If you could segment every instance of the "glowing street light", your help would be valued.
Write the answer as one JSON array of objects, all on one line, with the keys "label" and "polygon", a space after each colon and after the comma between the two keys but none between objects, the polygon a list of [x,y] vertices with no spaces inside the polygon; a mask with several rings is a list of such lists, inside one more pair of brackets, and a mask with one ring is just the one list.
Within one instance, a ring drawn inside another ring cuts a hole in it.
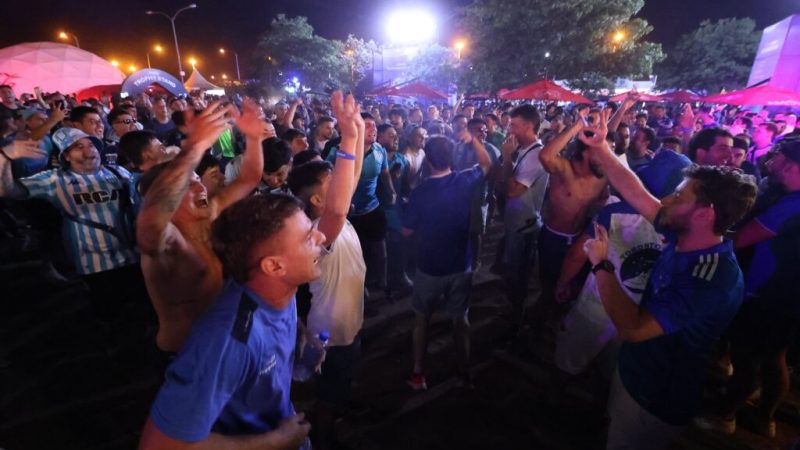
[{"label": "glowing street light", "polygon": [[111,59],[113,60],[110,60],[110,64],[114,67],[119,67],[120,64],[119,61],[115,60]]},{"label": "glowing street light", "polygon": [[222,74],[221,76],[223,80],[227,80],[227,76],[226,74]]},{"label": "glowing street light", "polygon": [[617,44],[621,43],[625,40],[626,36],[626,35],[624,31],[616,31],[612,36],[612,40]]},{"label": "glowing street light", "polygon": [[466,43],[467,42],[462,39],[460,39],[455,42],[454,46],[457,52],[457,58],[461,60],[461,56],[462,52],[466,47]]},{"label": "glowing street light", "polygon": [[70,36],[73,39],[77,48],[80,48],[79,42],[77,37],[75,34],[66,32],[64,31],[60,31],[58,35],[59,39],[64,40],[69,40]]},{"label": "glowing street light", "polygon": [[128,68],[128,69],[131,73],[136,72],[137,68],[135,65],[131,64]]},{"label": "glowing street light", "polygon": [[[154,51],[159,54],[163,53],[163,47],[157,44],[153,46],[153,51]],[[151,68],[150,55],[150,54],[149,50],[146,54],[147,60],[147,64],[148,68]]]},{"label": "glowing street light", "polygon": [[211,75],[211,79],[214,80],[215,78],[215,76],[213,75]]},{"label": "glowing street light", "polygon": [[177,10],[172,16],[160,11],[155,11],[149,10],[145,11],[145,14],[150,15],[161,15],[165,17],[170,21],[172,29],[174,40],[179,71],[179,75],[182,83],[184,82],[184,73],[182,67],[177,35],[175,27],[175,21],[178,15],[182,12],[186,10],[195,8],[198,6],[193,3]]},{"label": "glowing street light", "polygon": [[393,43],[399,43],[411,45],[415,44],[419,44],[431,41],[435,36],[437,27],[435,18],[430,12],[423,10],[406,10],[394,12],[389,18],[386,23],[386,31],[389,38]]},{"label": "glowing street light", "polygon": [[551,53],[548,51],[546,51],[544,55],[545,58],[549,58],[551,57]]},{"label": "glowing street light", "polygon": [[[233,53],[234,55],[235,65],[237,77],[237,80],[241,80],[240,76],[239,63],[238,53],[234,51]],[[225,48],[219,48],[219,52],[222,56],[226,54],[226,52]]]}]

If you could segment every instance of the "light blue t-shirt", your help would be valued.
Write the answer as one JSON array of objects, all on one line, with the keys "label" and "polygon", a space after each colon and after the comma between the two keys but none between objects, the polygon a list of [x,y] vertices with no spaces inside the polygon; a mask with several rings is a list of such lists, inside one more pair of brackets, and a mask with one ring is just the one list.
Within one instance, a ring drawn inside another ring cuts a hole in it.
[{"label": "light blue t-shirt", "polygon": [[167,371],[165,381],[157,395],[150,412],[153,423],[162,433],[176,440],[194,442],[206,439],[211,432],[227,435],[259,434],[277,429],[282,420],[295,414],[290,398],[290,390],[295,348],[297,320],[295,298],[282,310],[270,307],[258,296],[243,285],[231,280],[227,283],[211,307],[193,327],[190,337]]},{"label": "light blue t-shirt", "polygon": [[[356,216],[367,214],[379,206],[379,200],[376,192],[378,183],[379,176],[383,170],[388,170],[388,158],[385,150],[379,143],[373,143],[371,147],[365,154],[361,172],[352,200],[354,209],[351,215]],[[339,150],[337,146],[328,157],[328,161],[335,164],[336,154]]]}]

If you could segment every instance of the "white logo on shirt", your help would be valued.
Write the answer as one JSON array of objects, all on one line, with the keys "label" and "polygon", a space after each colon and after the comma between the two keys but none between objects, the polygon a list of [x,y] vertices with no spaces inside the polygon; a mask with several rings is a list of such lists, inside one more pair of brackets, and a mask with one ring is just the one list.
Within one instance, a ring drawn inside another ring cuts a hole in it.
[{"label": "white logo on shirt", "polygon": [[272,355],[268,360],[265,368],[263,369],[259,372],[259,376],[266,375],[275,367],[277,363],[277,359],[275,355]]},{"label": "white logo on shirt", "polygon": [[693,269],[692,276],[710,281],[712,278],[717,268],[719,260],[719,253],[714,253],[716,254],[701,255],[697,264]]}]

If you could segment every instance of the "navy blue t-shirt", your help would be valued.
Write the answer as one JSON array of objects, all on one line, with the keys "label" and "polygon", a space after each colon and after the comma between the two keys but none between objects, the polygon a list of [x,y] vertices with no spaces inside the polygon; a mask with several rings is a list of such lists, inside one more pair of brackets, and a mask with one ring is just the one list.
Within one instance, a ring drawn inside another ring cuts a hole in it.
[{"label": "navy blue t-shirt", "polygon": [[157,395],[150,412],[153,423],[164,434],[176,440],[191,442],[203,440],[212,432],[228,435],[258,434],[275,430],[283,419],[295,414],[290,398],[290,390],[296,338],[296,308],[294,298],[284,310],[273,309],[253,292],[235,281],[228,281],[213,305],[193,327],[190,337],[167,371],[165,381]]},{"label": "navy blue t-shirt", "polygon": [[418,257],[417,266],[423,273],[434,276],[441,276],[466,272],[471,268],[471,255],[469,249],[469,224],[472,194],[476,184],[483,180],[484,174],[481,168],[477,166],[471,169],[452,173],[444,177],[427,179],[412,192],[403,216],[403,226],[415,232],[418,239]]},{"label": "navy blue t-shirt", "polygon": [[636,343],[625,342],[620,350],[618,370],[623,384],[630,395],[646,410],[661,420],[672,425],[686,425],[696,412],[701,400],[706,367],[711,355],[713,346],[728,326],[741,305],[744,289],[743,277],[734,254],[731,241],[725,241],[710,248],[689,252],[676,252],[674,241],[669,243],[663,250],[652,271],[641,304],[655,319],[664,331],[663,335]]}]

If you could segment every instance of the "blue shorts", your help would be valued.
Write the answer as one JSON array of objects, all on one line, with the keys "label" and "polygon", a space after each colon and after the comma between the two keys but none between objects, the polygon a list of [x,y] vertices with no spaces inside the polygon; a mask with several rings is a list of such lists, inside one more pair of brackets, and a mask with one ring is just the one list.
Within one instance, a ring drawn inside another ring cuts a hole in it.
[{"label": "blue shorts", "polygon": [[439,276],[428,275],[418,270],[415,274],[412,302],[412,308],[418,314],[428,317],[434,312],[444,306],[448,313],[454,318],[463,316],[467,313],[469,306],[469,295],[472,284],[472,273],[468,272]]}]

